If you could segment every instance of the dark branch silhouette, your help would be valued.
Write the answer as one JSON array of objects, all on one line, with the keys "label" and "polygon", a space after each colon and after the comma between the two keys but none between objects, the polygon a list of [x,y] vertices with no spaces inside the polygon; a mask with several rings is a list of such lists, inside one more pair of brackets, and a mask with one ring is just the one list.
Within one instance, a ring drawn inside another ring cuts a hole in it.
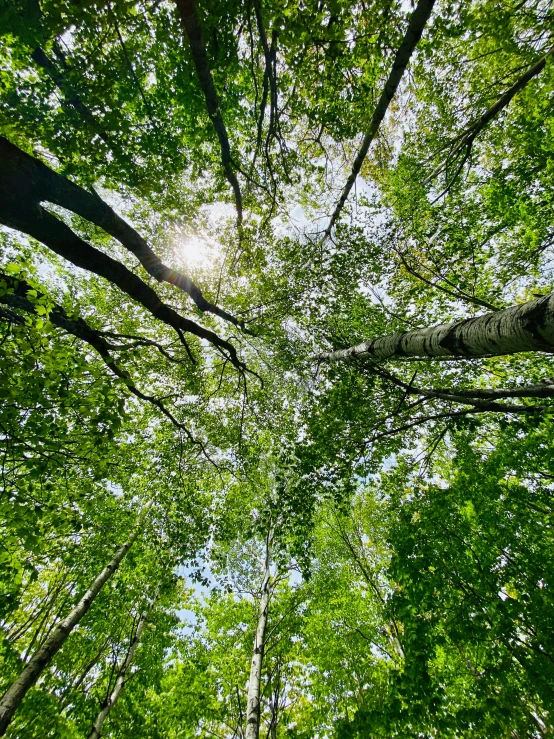
[{"label": "dark branch silhouette", "polygon": [[212,122],[220,143],[221,159],[225,175],[234,192],[238,224],[242,223],[243,215],[242,196],[232,159],[229,139],[222,115],[209,64],[207,52],[203,37],[201,26],[195,8],[194,0],[175,0],[183,27],[187,37],[202,91],[204,95],[209,116]]},{"label": "dark branch silhouette", "polygon": [[410,18],[407,31],[398,50],[390,73],[374,112],[370,125],[354,162],[352,171],[347,181],[324,235],[324,239],[328,238],[341,213],[362,166],[371,144],[377,133],[406,69],[415,48],[420,39],[426,24],[430,16],[435,0],[420,0]]},{"label": "dark branch silhouette", "polygon": [[[242,323],[226,311],[208,301],[203,295],[199,287],[187,276],[164,265],[143,238],[105,202],[96,193],[91,193],[54,171],[38,160],[30,156],[4,138],[0,136],[0,191],[6,192],[6,201],[0,208],[9,220],[11,212],[13,218],[21,224],[13,226],[44,242],[44,238],[27,230],[25,221],[30,222],[31,217],[26,217],[23,212],[47,212],[38,204],[44,201],[59,205],[79,215],[98,226],[115,238],[129,251],[136,256],[146,271],[158,281],[164,281],[174,285],[190,296],[201,311],[211,313],[241,328]],[[48,227],[38,221],[37,228],[39,233]],[[60,253],[53,245],[47,244]],[[8,225],[13,225],[5,221],[1,221]]]},{"label": "dark branch silhouette", "polygon": [[457,163],[454,174],[449,178],[445,188],[435,201],[439,199],[450,189],[470,156],[473,144],[477,136],[488,124],[491,120],[507,107],[516,94],[520,91],[535,77],[544,69],[547,60],[554,52],[554,46],[500,97],[491,107],[471,124],[451,142],[449,153],[441,163],[425,180],[425,184],[429,183],[443,172],[447,172],[450,166],[462,155],[461,160]]}]

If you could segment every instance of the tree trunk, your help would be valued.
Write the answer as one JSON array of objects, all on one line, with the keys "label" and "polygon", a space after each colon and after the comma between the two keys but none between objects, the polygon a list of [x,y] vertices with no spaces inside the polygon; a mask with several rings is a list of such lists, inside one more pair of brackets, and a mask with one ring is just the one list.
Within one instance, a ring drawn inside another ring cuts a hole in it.
[{"label": "tree trunk", "polygon": [[435,0],[420,0],[411,15],[406,33],[398,50],[390,73],[374,112],[370,125],[354,162],[352,171],[347,181],[324,235],[324,239],[328,238],[341,213],[362,166],[370,146],[378,131],[405,71],[431,13]]},{"label": "tree trunk", "polygon": [[260,703],[261,681],[265,643],[265,633],[267,624],[269,603],[271,592],[271,578],[269,568],[269,548],[266,554],[266,564],[261,592],[258,621],[254,642],[248,688],[245,739],[259,739],[260,725]]},{"label": "tree trunk", "polygon": [[205,99],[207,110],[220,144],[221,160],[226,177],[233,190],[237,213],[237,219],[240,226],[243,219],[241,189],[234,168],[228,135],[222,115],[221,108],[213,80],[200,24],[197,14],[194,0],[174,0],[178,10],[181,22],[189,42],[191,53],[198,77]]},{"label": "tree trunk", "polygon": [[433,327],[413,330],[371,340],[340,350],[318,354],[313,358],[325,361],[332,361],[355,358],[385,359],[389,358],[414,357],[430,358],[439,357],[486,357],[533,351],[554,352],[554,293],[526,303],[473,318]]},{"label": "tree trunk", "polygon": [[116,571],[142,529],[142,523],[146,512],[151,504],[145,508],[128,540],[118,549],[110,562],[105,566],[79,601],[68,615],[56,626],[42,645],[34,654],[24,668],[19,676],[8,689],[0,701],[0,736],[4,735],[13,716],[29,689],[34,686],[40,676],[61,648],[72,631],[89,609],[104,585]]},{"label": "tree trunk", "polygon": [[104,721],[108,716],[113,707],[117,701],[126,682],[126,677],[134,658],[134,656],[139,645],[142,633],[147,620],[158,598],[159,591],[158,587],[151,602],[144,609],[139,619],[133,638],[132,638],[124,661],[119,672],[114,688],[104,702],[88,736],[88,739],[99,739]]}]

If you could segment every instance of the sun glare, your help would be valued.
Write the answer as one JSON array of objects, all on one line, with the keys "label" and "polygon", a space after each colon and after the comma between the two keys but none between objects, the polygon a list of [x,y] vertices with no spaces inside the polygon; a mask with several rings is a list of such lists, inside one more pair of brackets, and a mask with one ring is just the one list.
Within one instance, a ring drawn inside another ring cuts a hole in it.
[{"label": "sun glare", "polygon": [[199,267],[208,268],[213,261],[215,255],[216,249],[215,245],[196,235],[183,239],[179,239],[176,245],[178,253],[182,256],[187,265],[195,267]]}]

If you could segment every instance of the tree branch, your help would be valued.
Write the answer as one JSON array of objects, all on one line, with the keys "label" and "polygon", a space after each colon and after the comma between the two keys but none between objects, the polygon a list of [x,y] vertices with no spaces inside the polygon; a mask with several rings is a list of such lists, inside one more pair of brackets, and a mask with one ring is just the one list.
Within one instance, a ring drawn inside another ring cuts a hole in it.
[{"label": "tree branch", "polygon": [[159,282],[164,281],[174,285],[189,295],[202,312],[209,312],[239,327],[243,327],[243,323],[223,309],[209,302],[203,295],[199,287],[187,276],[164,265],[145,240],[100,197],[85,190],[78,185],[52,170],[39,160],[30,156],[4,138],[0,136],[0,160],[2,167],[0,190],[5,188],[7,196],[36,203],[45,201],[59,205],[95,224],[119,241],[126,249],[137,257],[146,271]]},{"label": "tree branch", "polygon": [[418,395],[431,399],[435,398],[472,406],[488,411],[503,412],[526,412],[533,409],[533,406],[521,406],[496,403],[495,400],[503,398],[520,397],[537,397],[541,398],[554,397],[554,382],[520,388],[508,389],[477,389],[473,390],[428,389],[415,387],[412,382],[406,383],[390,373],[376,367],[374,371],[397,386],[403,389],[405,395]]},{"label": "tree branch", "polygon": [[487,309],[491,311],[496,311],[500,309],[498,307],[486,301],[471,295],[461,290],[456,293],[426,278],[407,262],[400,250],[395,250],[406,270],[415,277],[423,282],[455,299],[462,300]]},{"label": "tree branch", "polygon": [[106,279],[144,307],[152,316],[179,332],[187,332],[206,340],[231,361],[235,367],[241,371],[246,371],[246,366],[239,359],[234,346],[213,332],[182,316],[168,305],[162,302],[156,292],[122,264],[82,240],[65,224],[39,205],[32,207],[21,207],[21,203],[9,202],[4,198],[0,203],[0,222],[24,232],[42,242],[56,253],[82,269],[92,272]]},{"label": "tree branch", "polygon": [[[114,375],[123,380],[130,393],[136,397],[153,405],[164,415],[169,419],[174,426],[184,432],[188,439],[194,444],[200,447],[206,457],[214,466],[218,467],[207,451],[203,442],[195,437],[185,425],[177,420],[160,399],[146,394],[138,389],[125,369],[121,368],[111,355],[109,346],[103,337],[101,332],[90,327],[82,318],[70,319],[62,306],[55,304],[53,308],[48,315],[48,320],[54,325],[82,340],[89,344],[99,355]],[[14,292],[0,296],[0,302],[9,306],[36,315],[35,305],[27,298],[28,291],[34,289],[27,283],[0,272],[0,277]],[[43,296],[39,294],[37,299]]]},{"label": "tree branch", "polygon": [[467,127],[465,131],[458,135],[451,144],[450,152],[440,165],[425,179],[424,184],[429,183],[447,169],[452,161],[465,150],[461,163],[457,166],[455,174],[449,181],[446,188],[439,197],[445,194],[452,185],[470,154],[473,143],[477,136],[488,124],[491,120],[507,107],[516,94],[520,91],[535,77],[544,69],[547,60],[554,52],[554,46],[500,97],[487,111]]}]

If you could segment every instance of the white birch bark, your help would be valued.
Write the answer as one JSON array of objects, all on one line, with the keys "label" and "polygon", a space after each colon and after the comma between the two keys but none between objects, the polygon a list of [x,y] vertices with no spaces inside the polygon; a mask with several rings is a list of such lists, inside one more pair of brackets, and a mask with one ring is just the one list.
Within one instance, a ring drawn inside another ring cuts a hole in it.
[{"label": "white birch bark", "polygon": [[117,550],[110,562],[104,567],[78,602],[71,611],[52,631],[44,642],[27,663],[19,676],[8,689],[0,701],[0,736],[4,735],[18,707],[28,691],[32,687],[63,645],[72,631],[89,609],[104,585],[116,571],[142,529],[142,523],[146,512],[152,503],[150,503],[144,509],[128,540],[121,546]]},{"label": "white birch bark", "polygon": [[271,591],[271,577],[269,567],[269,545],[266,549],[265,569],[261,592],[258,621],[254,641],[248,688],[245,739],[259,739],[260,725],[260,703],[261,681],[265,643],[265,636]]},{"label": "white birch bark", "polygon": [[134,636],[131,640],[125,659],[119,671],[115,686],[101,708],[89,734],[87,739],[99,739],[101,736],[102,726],[119,697],[127,680],[127,675],[131,666],[136,652],[139,645],[144,628],[150,614],[157,600],[159,592],[159,587],[155,593],[153,598],[143,611],[138,621]]},{"label": "white birch bark", "polygon": [[380,359],[410,357],[476,357],[494,356],[533,351],[554,352],[554,293],[526,303],[461,321],[399,333],[366,341],[348,348],[319,354],[312,358],[324,361],[333,361],[357,358],[369,358]]}]

